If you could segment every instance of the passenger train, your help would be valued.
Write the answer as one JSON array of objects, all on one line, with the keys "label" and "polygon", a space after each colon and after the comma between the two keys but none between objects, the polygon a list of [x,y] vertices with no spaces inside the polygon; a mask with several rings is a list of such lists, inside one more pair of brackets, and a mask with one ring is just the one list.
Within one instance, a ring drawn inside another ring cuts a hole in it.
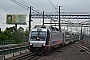
[{"label": "passenger train", "polygon": [[55,27],[44,25],[36,25],[35,27],[31,29],[31,31],[29,35],[29,50],[31,53],[42,54],[43,53],[47,53],[54,48],[55,48],[66,45],[75,41],[79,40],[79,36],[78,38],[79,35],[73,33],[62,29],[61,30],[60,32],[59,29]]}]

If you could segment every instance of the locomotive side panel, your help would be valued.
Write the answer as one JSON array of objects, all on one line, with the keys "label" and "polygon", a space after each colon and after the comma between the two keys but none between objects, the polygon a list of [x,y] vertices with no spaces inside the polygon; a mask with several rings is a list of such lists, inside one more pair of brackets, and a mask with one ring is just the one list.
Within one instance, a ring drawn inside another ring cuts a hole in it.
[{"label": "locomotive side panel", "polygon": [[52,32],[52,45],[62,44],[63,42],[63,32]]},{"label": "locomotive side panel", "polygon": [[[30,46],[29,50],[33,53],[47,53],[54,48],[60,47],[62,45],[69,44],[70,42],[74,42],[75,37],[74,36],[73,34],[67,31],[63,30],[59,31],[57,28],[51,27],[51,28],[43,25],[44,26],[35,26],[31,31],[29,39],[30,40],[29,43],[29,48]],[[77,39],[78,41],[78,36]]]}]

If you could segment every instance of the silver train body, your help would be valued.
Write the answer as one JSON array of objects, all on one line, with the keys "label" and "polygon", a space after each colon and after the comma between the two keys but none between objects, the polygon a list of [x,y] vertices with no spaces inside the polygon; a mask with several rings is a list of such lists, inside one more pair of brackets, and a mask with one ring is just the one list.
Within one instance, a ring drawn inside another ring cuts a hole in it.
[{"label": "silver train body", "polygon": [[68,44],[77,40],[79,38],[75,36],[76,35],[72,33],[64,30],[59,31],[59,29],[51,26],[40,25],[36,25],[35,27],[31,29],[31,32],[29,36],[29,48],[30,52],[38,54],[39,53],[46,53],[53,49],[54,48],[55,48]]}]

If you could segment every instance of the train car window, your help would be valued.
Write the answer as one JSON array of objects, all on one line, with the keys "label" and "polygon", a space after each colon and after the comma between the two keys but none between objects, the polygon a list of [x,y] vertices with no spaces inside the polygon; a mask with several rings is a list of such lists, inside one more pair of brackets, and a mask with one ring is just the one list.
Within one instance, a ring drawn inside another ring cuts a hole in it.
[{"label": "train car window", "polygon": [[65,41],[69,41],[69,39],[65,39]]},{"label": "train car window", "polygon": [[46,37],[46,32],[40,32],[40,34],[38,35],[45,37]]},{"label": "train car window", "polygon": [[57,29],[56,27],[56,31],[59,31],[58,27]]},{"label": "train car window", "polygon": [[73,32],[72,35],[74,35]]},{"label": "train car window", "polygon": [[71,34],[67,32],[64,34],[69,35]]},{"label": "train car window", "polygon": [[38,32],[31,32],[31,36],[38,36]]},{"label": "train car window", "polygon": [[36,28],[38,26],[36,25],[34,28]]},{"label": "train car window", "polygon": [[44,26],[40,27],[43,28],[47,28]]},{"label": "train car window", "polygon": [[55,30],[54,27],[51,26],[51,29],[54,30]]}]

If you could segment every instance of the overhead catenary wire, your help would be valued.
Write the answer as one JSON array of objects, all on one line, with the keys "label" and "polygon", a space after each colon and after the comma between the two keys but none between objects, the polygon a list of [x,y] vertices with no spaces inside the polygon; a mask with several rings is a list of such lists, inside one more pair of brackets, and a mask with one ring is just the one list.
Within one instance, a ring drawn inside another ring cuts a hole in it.
[{"label": "overhead catenary wire", "polygon": [[[30,6],[28,3],[22,0],[18,0],[18,1],[15,0],[11,0],[11,1],[20,6],[28,10],[29,10]],[[35,9],[35,8],[31,6],[33,11],[35,12],[33,13],[37,12],[38,13],[42,13],[40,11]]]},{"label": "overhead catenary wire", "polygon": [[26,5],[30,6],[28,3],[22,0],[17,0],[19,1],[23,3],[24,4],[28,4]]},{"label": "overhead catenary wire", "polygon": [[[31,6],[33,11],[37,12],[41,12],[39,10]],[[26,4],[30,6],[31,5],[26,2],[22,0],[18,0],[21,2]]]},{"label": "overhead catenary wire", "polygon": [[16,2],[15,3],[26,7],[29,8],[28,6],[22,3],[15,0],[11,0],[12,2]]},{"label": "overhead catenary wire", "polygon": [[24,8],[28,10],[29,10],[29,7],[26,5],[19,2],[15,0],[11,0],[11,1]]},{"label": "overhead catenary wire", "polygon": [[[53,4],[51,0],[47,0],[54,8],[56,12],[54,12],[58,14],[58,12],[57,7]],[[53,19],[51,16],[51,21]]]},{"label": "overhead catenary wire", "polygon": [[57,7],[53,4],[51,0],[47,0],[54,8],[57,12]]},{"label": "overhead catenary wire", "polygon": [[[37,12],[37,13],[41,12],[35,8],[31,6],[33,11]],[[22,0],[18,0],[24,4],[28,4],[26,5],[30,6],[28,3]]]}]

